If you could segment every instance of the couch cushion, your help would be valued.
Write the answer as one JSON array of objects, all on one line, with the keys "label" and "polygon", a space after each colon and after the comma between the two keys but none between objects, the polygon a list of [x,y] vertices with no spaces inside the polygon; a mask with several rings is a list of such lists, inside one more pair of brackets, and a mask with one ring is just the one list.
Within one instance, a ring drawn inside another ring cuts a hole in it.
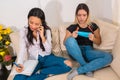
[{"label": "couch cushion", "polygon": [[98,79],[99,80],[120,80],[120,78],[119,78],[111,67],[108,67],[101,69],[94,72],[94,77]]},{"label": "couch cushion", "polygon": [[98,46],[94,44],[94,47],[97,49],[110,51],[111,53],[114,43],[115,43],[116,35],[117,37],[117,32],[119,27],[110,23],[108,23],[108,22],[97,19],[93,21],[100,27],[100,31],[102,43]]},{"label": "couch cushion", "polygon": [[63,43],[64,38],[66,33],[66,28],[71,24],[64,24],[66,25],[62,25],[59,27],[60,39],[60,46],[63,51],[67,50],[66,49]]},{"label": "couch cushion", "polygon": [[59,39],[59,35],[58,28],[56,27],[51,27],[52,35],[52,50],[55,55],[60,55],[61,53],[60,45],[59,42],[60,44]]},{"label": "couch cushion", "polygon": [[[16,55],[18,55],[20,48],[19,50],[19,46],[20,42],[19,44],[19,39],[20,35],[19,37],[19,31],[16,31],[10,34],[11,41],[13,45],[12,46]],[[27,53],[23,59],[24,60],[26,60],[28,58]]]},{"label": "couch cushion", "polygon": [[114,47],[112,52],[113,56],[113,60],[111,64],[111,66],[113,69],[119,76],[120,78],[120,28],[118,34],[118,35],[116,39]]},{"label": "couch cushion", "polygon": [[14,50],[15,50],[16,55],[19,51],[19,30],[18,32],[14,32],[10,34],[11,41],[13,45],[12,45]]},{"label": "couch cushion", "polygon": [[[94,77],[88,77],[84,75],[79,75],[73,78],[75,79],[72,80],[119,80],[119,78],[114,72],[111,67],[106,67],[106,68],[98,70],[94,72]],[[64,73],[66,74],[57,75],[50,77],[44,80],[62,80],[60,79],[64,80],[68,80],[66,79],[68,74],[69,73]]]},{"label": "couch cushion", "polygon": [[[67,80],[67,77],[68,73],[65,74],[57,75],[50,77],[44,80]],[[88,77],[84,75],[80,75],[73,78],[75,79],[72,80],[100,80],[93,77],[92,79],[92,77]]]}]

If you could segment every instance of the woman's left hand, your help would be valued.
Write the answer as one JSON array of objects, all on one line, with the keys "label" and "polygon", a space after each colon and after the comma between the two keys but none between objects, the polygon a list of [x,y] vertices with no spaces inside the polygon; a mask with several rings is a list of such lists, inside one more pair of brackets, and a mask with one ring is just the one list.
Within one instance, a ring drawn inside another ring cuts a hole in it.
[{"label": "woman's left hand", "polygon": [[95,35],[91,33],[90,35],[89,33],[89,40],[94,41],[95,36],[93,36]]},{"label": "woman's left hand", "polygon": [[76,38],[78,35],[78,31],[73,31],[72,36],[72,37]]}]

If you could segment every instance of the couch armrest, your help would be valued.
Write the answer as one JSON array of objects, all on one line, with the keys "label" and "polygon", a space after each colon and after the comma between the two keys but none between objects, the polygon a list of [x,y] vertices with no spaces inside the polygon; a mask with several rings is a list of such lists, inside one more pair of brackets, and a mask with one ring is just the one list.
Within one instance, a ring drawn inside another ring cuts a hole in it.
[{"label": "couch armrest", "polygon": [[115,72],[116,72],[119,77],[120,77],[120,28],[116,39],[115,44],[112,51],[113,56],[113,60],[111,64],[111,66]]}]

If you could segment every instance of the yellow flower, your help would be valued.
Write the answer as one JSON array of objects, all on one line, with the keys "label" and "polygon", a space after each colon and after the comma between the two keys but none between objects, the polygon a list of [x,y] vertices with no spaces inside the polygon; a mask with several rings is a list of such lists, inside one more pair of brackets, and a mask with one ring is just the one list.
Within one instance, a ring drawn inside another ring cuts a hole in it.
[{"label": "yellow flower", "polygon": [[0,48],[5,48],[10,45],[11,42],[9,34],[13,31],[10,29],[10,27],[5,28],[3,25],[0,25]]},{"label": "yellow flower", "polygon": [[0,33],[2,33],[3,25],[0,24]]},{"label": "yellow flower", "polygon": [[3,25],[0,24],[0,30],[2,30],[3,29]]},{"label": "yellow flower", "polygon": [[3,57],[5,54],[5,52],[1,52],[0,55],[1,56]]},{"label": "yellow flower", "polygon": [[11,27],[6,28],[7,35],[8,34],[9,34],[13,31],[9,28]]},{"label": "yellow flower", "polygon": [[6,28],[3,32],[3,34],[7,34],[7,31]]},{"label": "yellow flower", "polygon": [[5,64],[3,65],[8,65],[12,63],[13,60],[12,60],[10,56],[11,56],[9,53],[8,49],[7,51],[9,44],[10,46],[11,40],[9,34],[12,32],[10,28],[10,27],[5,28],[4,25],[0,25],[0,52],[1,50],[0,55],[0,63]]},{"label": "yellow flower", "polygon": [[11,43],[8,41],[6,41],[5,44],[8,45]]},{"label": "yellow flower", "polygon": [[1,35],[0,36],[0,41],[3,39]]},{"label": "yellow flower", "polygon": [[12,32],[9,26],[8,28],[4,29],[3,32],[0,33],[6,34],[10,34]]}]

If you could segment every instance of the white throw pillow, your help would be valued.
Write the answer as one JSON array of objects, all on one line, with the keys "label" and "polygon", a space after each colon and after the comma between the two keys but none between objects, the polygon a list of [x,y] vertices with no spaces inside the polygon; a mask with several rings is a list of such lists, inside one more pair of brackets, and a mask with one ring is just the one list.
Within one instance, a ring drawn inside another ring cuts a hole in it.
[{"label": "white throw pillow", "polygon": [[59,39],[60,37],[59,36],[58,27],[51,27],[52,37],[52,52],[56,55],[60,55],[61,53],[60,44]]},{"label": "white throw pillow", "polygon": [[108,51],[112,51],[113,45],[114,47],[115,40],[117,36],[117,34],[119,27],[117,26],[102,20],[97,19],[93,21],[100,27],[100,31],[102,43],[98,46],[95,44],[94,43],[94,48],[107,51],[108,49]]}]

